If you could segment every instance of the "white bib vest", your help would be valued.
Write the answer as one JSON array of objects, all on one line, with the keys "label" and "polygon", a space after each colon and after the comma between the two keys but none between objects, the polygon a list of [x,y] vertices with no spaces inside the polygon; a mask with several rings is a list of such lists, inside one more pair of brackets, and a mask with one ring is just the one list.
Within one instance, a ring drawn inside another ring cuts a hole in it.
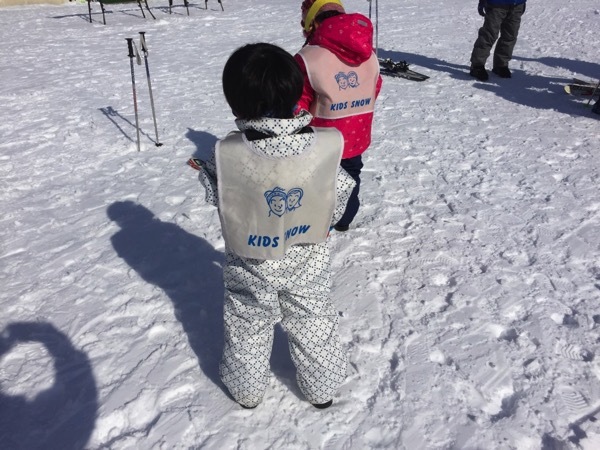
[{"label": "white bib vest", "polygon": [[216,145],[216,160],[219,200],[219,211],[224,239],[228,248],[241,257],[264,260],[279,259],[285,256],[286,251],[291,245],[320,243],[326,241],[336,202],[336,191],[337,173],[342,154],[343,140],[340,133],[335,129],[314,128],[316,136],[314,145],[302,154],[284,157],[269,156],[256,152],[246,143],[242,133],[234,132]]},{"label": "white bib vest", "polygon": [[343,62],[333,53],[318,46],[307,46],[302,48],[299,53],[303,58],[311,85],[316,92],[316,100],[311,107],[310,113],[316,117],[330,119],[342,118],[374,111],[376,92],[377,79],[379,75],[379,63],[374,52],[367,61],[359,66],[353,67]]}]

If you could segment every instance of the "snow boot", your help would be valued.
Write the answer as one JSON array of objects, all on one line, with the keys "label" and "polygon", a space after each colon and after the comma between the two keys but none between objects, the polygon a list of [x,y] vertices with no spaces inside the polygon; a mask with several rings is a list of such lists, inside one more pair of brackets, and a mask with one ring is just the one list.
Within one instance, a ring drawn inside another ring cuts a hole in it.
[{"label": "snow boot", "polygon": [[487,81],[489,78],[488,72],[486,70],[484,66],[472,66],[470,70],[470,75],[474,77],[480,81]]},{"label": "snow boot", "polygon": [[316,408],[321,409],[325,409],[331,406],[333,401],[331,400],[329,401],[324,403],[318,404],[311,404]]},{"label": "snow boot", "polygon": [[502,78],[511,78],[512,76],[511,72],[508,67],[493,67],[492,72]]}]

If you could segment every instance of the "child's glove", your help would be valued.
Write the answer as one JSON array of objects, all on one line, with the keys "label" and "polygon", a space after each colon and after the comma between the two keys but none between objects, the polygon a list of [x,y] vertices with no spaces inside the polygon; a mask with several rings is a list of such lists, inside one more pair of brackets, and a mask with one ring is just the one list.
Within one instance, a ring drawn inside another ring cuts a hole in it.
[{"label": "child's glove", "polygon": [[485,0],[480,0],[478,6],[478,12],[480,16],[485,17],[486,13],[487,4]]},{"label": "child's glove", "polygon": [[202,161],[196,158],[191,158],[187,161],[187,165],[188,165],[194,169],[199,171],[202,170],[201,163]]}]

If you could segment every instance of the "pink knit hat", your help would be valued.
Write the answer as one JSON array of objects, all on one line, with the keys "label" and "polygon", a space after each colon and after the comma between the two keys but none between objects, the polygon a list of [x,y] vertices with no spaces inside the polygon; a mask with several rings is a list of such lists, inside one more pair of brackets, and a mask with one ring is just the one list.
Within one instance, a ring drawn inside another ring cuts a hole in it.
[{"label": "pink knit hat", "polygon": [[314,19],[319,13],[327,11],[338,11],[344,14],[345,10],[340,0],[304,0],[301,6],[302,16],[301,26],[303,26],[305,34],[310,32],[313,26]]}]

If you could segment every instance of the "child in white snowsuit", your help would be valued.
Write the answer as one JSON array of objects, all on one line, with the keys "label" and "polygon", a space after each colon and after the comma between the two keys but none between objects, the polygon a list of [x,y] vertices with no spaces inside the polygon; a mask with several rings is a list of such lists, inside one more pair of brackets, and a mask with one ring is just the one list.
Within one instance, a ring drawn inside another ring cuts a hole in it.
[{"label": "child in white snowsuit", "polygon": [[269,364],[275,325],[280,321],[288,336],[290,352],[296,368],[299,387],[310,403],[319,408],[330,407],[334,395],[346,376],[347,359],[340,342],[338,331],[338,315],[330,301],[330,260],[326,241],[329,229],[343,213],[354,184],[352,178],[339,166],[344,142],[337,130],[307,127],[313,117],[305,112],[294,118],[293,110],[302,92],[303,77],[292,56],[277,46],[260,43],[247,45],[236,50],[226,63],[223,74],[223,89],[229,105],[237,118],[236,124],[240,131],[231,133],[216,145],[214,157],[209,161],[191,160],[190,165],[200,169],[199,177],[206,190],[207,201],[218,207],[226,249],[226,261],[224,269],[225,297],[224,312],[225,344],[220,369],[221,378],[235,400],[244,407],[253,408],[262,401],[269,379]]}]

